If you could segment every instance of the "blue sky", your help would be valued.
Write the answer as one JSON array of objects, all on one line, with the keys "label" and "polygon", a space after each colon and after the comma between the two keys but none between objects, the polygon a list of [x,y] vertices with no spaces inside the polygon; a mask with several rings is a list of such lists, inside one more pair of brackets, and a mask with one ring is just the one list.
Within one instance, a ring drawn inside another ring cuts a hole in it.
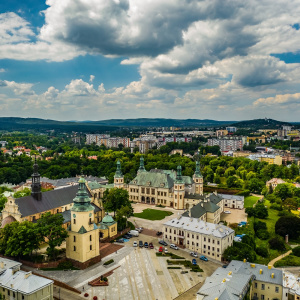
[{"label": "blue sky", "polygon": [[300,9],[299,0],[282,1],[254,0],[249,1],[223,0],[143,0],[50,0],[46,2],[34,0],[20,1],[12,0],[0,4],[0,116],[40,117],[61,120],[96,120],[116,118],[155,117],[237,120],[267,117],[287,121],[299,121],[300,105],[300,29]]}]

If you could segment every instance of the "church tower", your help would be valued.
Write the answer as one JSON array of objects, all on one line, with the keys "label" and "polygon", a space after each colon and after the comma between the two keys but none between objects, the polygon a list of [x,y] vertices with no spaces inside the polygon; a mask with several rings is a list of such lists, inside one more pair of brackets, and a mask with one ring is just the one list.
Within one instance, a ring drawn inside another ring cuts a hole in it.
[{"label": "church tower", "polygon": [[40,175],[38,172],[38,165],[35,156],[35,161],[33,167],[32,181],[31,188],[31,193],[32,197],[33,197],[38,201],[42,199],[41,185],[40,180]]},{"label": "church tower", "polygon": [[94,216],[94,208],[91,204],[91,201],[86,190],[85,179],[81,177],[79,180],[79,186],[77,194],[73,201],[74,204],[70,210],[71,212],[71,224],[68,229],[69,231],[68,233],[69,235],[66,240],[66,257],[83,263],[99,255],[99,230],[95,223]]},{"label": "church tower", "polygon": [[194,174],[193,177],[194,182],[195,186],[195,193],[198,194],[203,195],[203,177],[200,170],[200,162],[198,159],[196,162],[196,169]]},{"label": "church tower", "polygon": [[182,176],[181,171],[181,167],[182,166],[178,165],[176,179],[174,183],[174,208],[177,209],[184,209],[184,204],[185,188],[184,190],[185,185]]},{"label": "church tower", "polygon": [[117,169],[114,176],[114,187],[117,188],[123,188],[124,184],[124,177],[121,170],[121,164],[119,159],[117,162]]},{"label": "church tower", "polygon": [[140,158],[140,165],[137,173],[144,172],[146,172],[146,170],[144,166],[144,158],[142,155]]}]

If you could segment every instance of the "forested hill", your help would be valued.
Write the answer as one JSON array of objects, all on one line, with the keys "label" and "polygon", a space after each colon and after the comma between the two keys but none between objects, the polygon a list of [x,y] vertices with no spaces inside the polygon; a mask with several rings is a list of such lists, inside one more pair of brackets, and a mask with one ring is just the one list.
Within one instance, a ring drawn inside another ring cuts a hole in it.
[{"label": "forested hill", "polygon": [[3,117],[0,117],[0,130],[22,130],[35,129],[50,130],[52,129],[67,132],[71,131],[88,132],[96,132],[112,131],[120,129],[120,127],[172,127],[170,126],[179,127],[210,127],[226,125],[234,122],[232,121],[224,121],[189,119],[182,120],[180,119],[145,118],[131,119],[115,119],[96,121],[60,121],[44,119],[34,118]]},{"label": "forested hill", "polygon": [[256,129],[254,128],[265,129],[278,129],[282,127],[283,125],[287,125],[291,126],[293,125],[287,122],[276,121],[278,120],[263,118],[265,119],[259,119],[249,120],[238,122],[231,124],[235,127],[240,128],[251,128]]},{"label": "forested hill", "polygon": [[177,119],[155,118],[139,118],[135,119],[113,119],[91,122],[87,121],[87,122],[96,124],[116,126],[123,126],[146,127],[172,127],[170,126],[179,127],[209,127],[227,125],[235,122],[233,121],[221,121],[206,119],[201,120],[199,119]]},{"label": "forested hill", "polygon": [[78,122],[73,122],[50,120],[46,119],[32,118],[3,117],[0,117],[0,130],[6,130],[11,131],[16,130],[20,131],[25,130],[54,130],[64,132],[69,132],[73,131],[78,132],[102,132],[118,130],[120,128],[117,126],[111,126],[92,123]]}]

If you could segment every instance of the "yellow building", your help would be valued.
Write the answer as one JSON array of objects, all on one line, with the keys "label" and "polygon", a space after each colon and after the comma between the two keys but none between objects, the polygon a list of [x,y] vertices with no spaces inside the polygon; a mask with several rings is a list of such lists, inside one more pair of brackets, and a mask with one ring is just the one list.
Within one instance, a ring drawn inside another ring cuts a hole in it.
[{"label": "yellow building", "polygon": [[69,231],[68,236],[66,240],[66,257],[82,263],[87,261],[95,257],[100,255],[99,248],[99,229],[95,223],[94,212],[94,208],[91,204],[91,201],[86,190],[85,184],[85,180],[82,178],[80,178],[78,191],[76,196],[73,200],[74,204],[71,209],[71,224],[68,229]]},{"label": "yellow building", "polygon": [[247,143],[248,145],[250,141],[258,142],[261,143],[265,143],[266,136],[264,135],[260,136],[247,137]]},{"label": "yellow building", "polygon": [[271,155],[273,156],[269,155],[271,156],[260,156],[259,159],[260,162],[268,162],[266,163],[271,164],[282,165],[282,157],[278,155],[275,156]]}]

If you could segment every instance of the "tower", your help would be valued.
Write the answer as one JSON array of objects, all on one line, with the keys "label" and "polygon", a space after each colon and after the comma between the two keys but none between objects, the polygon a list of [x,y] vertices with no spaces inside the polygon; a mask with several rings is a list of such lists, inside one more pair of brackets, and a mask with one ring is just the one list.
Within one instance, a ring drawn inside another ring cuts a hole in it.
[{"label": "tower", "polygon": [[40,179],[40,175],[38,172],[38,165],[35,156],[35,161],[33,167],[32,181],[31,188],[31,193],[32,197],[33,197],[37,200],[41,200],[42,198],[41,188]]},{"label": "tower", "polygon": [[181,171],[181,167],[182,166],[178,165],[176,179],[174,183],[174,208],[177,209],[184,209],[184,202],[185,188],[184,190],[185,185],[182,176]]},{"label": "tower", "polygon": [[146,170],[144,166],[144,158],[142,155],[140,158],[140,165],[138,171],[138,173],[142,172],[146,172]]},{"label": "tower", "polygon": [[119,188],[123,188],[124,184],[124,177],[121,170],[121,164],[119,159],[117,162],[117,169],[114,176],[114,187]]},{"label": "tower", "polygon": [[94,221],[94,208],[91,204],[91,201],[86,190],[85,179],[81,177],[79,180],[79,186],[77,194],[73,201],[74,204],[70,210],[71,212],[71,224],[69,228],[69,235],[66,240],[66,257],[78,261],[82,263],[90,259],[99,255],[99,230]]},{"label": "tower", "polygon": [[198,159],[196,162],[196,169],[194,174],[193,177],[194,182],[195,186],[195,193],[198,194],[203,195],[203,177],[200,170],[200,162]]}]

